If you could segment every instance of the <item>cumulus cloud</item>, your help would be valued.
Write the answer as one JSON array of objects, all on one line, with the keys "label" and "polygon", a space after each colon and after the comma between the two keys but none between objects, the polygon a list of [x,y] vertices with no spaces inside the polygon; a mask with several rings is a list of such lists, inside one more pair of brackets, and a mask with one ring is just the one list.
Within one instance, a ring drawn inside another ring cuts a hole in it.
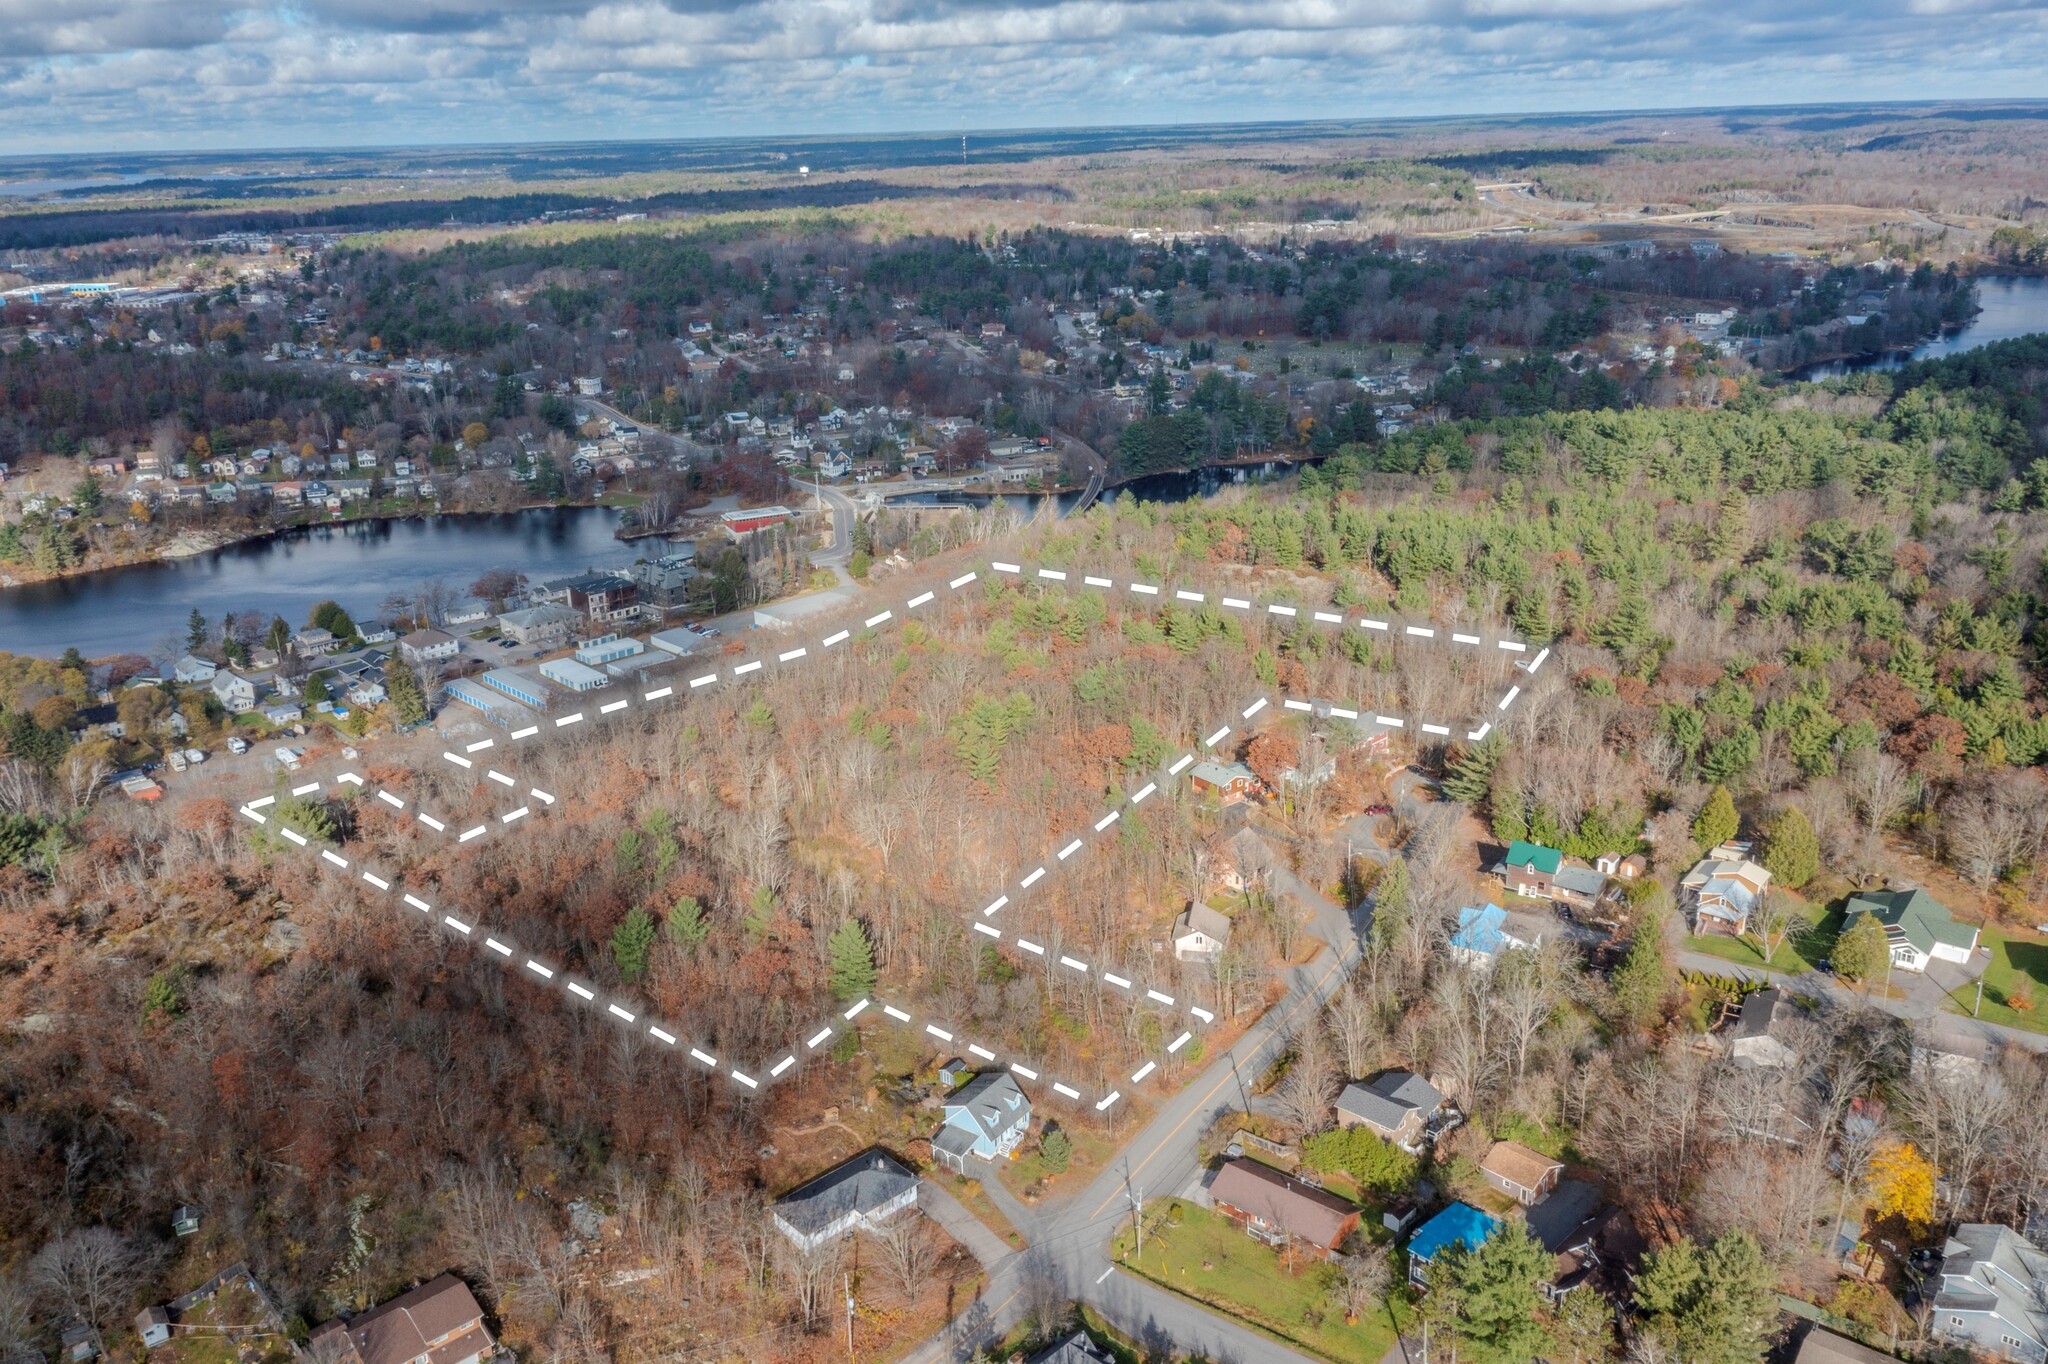
[{"label": "cumulus cloud", "polygon": [[463,141],[1262,119],[2035,94],[2048,47],[2048,0],[1871,0],[1848,13],[1833,0],[1302,0],[60,0],[0,0],[0,151]]}]

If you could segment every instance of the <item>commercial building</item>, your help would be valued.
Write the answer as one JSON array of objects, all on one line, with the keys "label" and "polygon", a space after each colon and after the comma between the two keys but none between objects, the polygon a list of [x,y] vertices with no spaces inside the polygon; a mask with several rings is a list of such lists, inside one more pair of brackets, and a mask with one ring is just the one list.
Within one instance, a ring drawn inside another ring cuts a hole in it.
[{"label": "commercial building", "polygon": [[551,659],[539,665],[539,670],[543,677],[571,691],[586,692],[609,686],[612,680],[609,676],[573,659]]},{"label": "commercial building", "polygon": [[520,644],[548,647],[567,641],[584,618],[575,611],[562,605],[545,604],[503,614],[498,617],[498,624],[503,632]]},{"label": "commercial building", "polygon": [[574,657],[577,662],[593,668],[601,667],[608,663],[644,652],[646,647],[639,639],[610,634],[588,640],[575,650]]},{"label": "commercial building", "polygon": [[550,694],[545,684],[519,671],[511,669],[498,669],[484,673],[478,680],[488,687],[525,705],[544,711],[550,703]]},{"label": "commercial building", "polygon": [[682,657],[710,648],[712,638],[682,627],[653,633],[647,641],[656,649],[677,657]]},{"label": "commercial building", "polygon": [[519,730],[538,723],[539,717],[535,711],[506,695],[486,687],[471,679],[455,679],[444,684],[441,691],[445,699],[458,702],[479,712],[494,725],[507,730]]}]

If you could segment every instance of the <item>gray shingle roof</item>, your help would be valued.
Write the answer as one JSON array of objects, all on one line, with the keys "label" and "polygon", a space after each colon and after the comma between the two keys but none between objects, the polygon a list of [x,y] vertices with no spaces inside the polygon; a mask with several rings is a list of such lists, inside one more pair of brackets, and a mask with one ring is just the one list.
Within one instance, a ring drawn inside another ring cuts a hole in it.
[{"label": "gray shingle roof", "polygon": [[984,1133],[991,1138],[1011,1127],[1020,1115],[1029,1117],[1030,1102],[1010,1074],[1004,1070],[980,1073],[945,1098],[945,1106],[949,1113],[956,1108],[964,1108]]},{"label": "gray shingle roof", "polygon": [[917,1184],[917,1176],[893,1156],[876,1148],[861,1154],[820,1175],[777,1200],[776,1213],[786,1224],[807,1235],[812,1235],[854,1210],[865,1214],[883,1206]]},{"label": "gray shingle roof", "polygon": [[1410,1071],[1388,1071],[1369,1083],[1349,1084],[1340,1095],[1336,1107],[1341,1111],[1362,1118],[1376,1126],[1388,1130],[1397,1129],[1409,1113],[1418,1111],[1426,1115],[1442,1103],[1445,1096],[1426,1080]]}]

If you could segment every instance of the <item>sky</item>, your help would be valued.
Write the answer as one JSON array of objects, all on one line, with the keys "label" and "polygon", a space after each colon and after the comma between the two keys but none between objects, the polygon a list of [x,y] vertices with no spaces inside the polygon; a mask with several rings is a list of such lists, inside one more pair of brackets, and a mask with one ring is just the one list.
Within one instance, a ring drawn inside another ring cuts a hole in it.
[{"label": "sky", "polygon": [[917,131],[1901,100],[2048,96],[2048,0],[601,0],[0,0],[0,153],[98,152]]}]

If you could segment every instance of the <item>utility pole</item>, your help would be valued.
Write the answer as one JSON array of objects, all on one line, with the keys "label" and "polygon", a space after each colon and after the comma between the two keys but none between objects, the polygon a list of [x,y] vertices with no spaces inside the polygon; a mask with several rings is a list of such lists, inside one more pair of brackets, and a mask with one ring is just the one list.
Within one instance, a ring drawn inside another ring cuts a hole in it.
[{"label": "utility pole", "polygon": [[842,1274],[846,1310],[848,1355],[850,1362],[854,1357],[854,1300],[850,1290],[850,1275]]},{"label": "utility pole", "polygon": [[1136,1252],[1139,1262],[1142,1263],[1142,1245],[1143,1235],[1142,1212],[1142,1186],[1134,1190],[1127,1180],[1126,1194],[1131,1204],[1136,1237]]}]

